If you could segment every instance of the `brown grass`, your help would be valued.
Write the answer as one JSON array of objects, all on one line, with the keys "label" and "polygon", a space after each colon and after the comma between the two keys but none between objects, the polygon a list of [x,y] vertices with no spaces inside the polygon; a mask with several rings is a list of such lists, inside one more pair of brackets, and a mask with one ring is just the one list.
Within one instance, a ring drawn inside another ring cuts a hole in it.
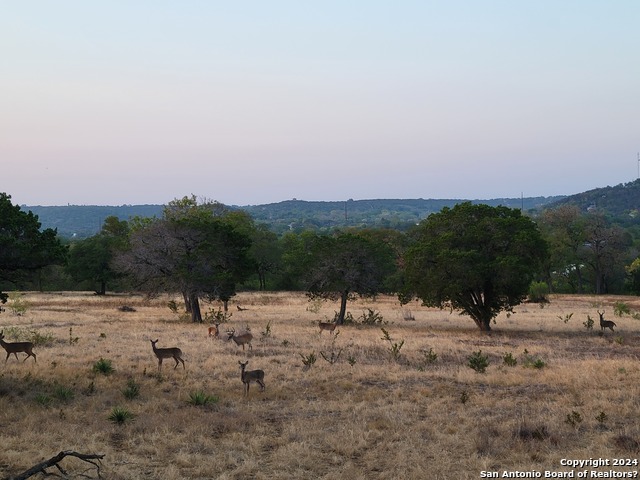
[{"label": "brown grass", "polygon": [[[317,322],[332,318],[337,305],[323,304],[318,312],[301,294],[244,293],[234,300],[247,311],[232,310],[231,322],[219,328],[233,327],[239,332],[249,327],[254,337],[252,351],[244,351],[232,342],[207,338],[207,325],[194,325],[167,309],[168,296],[148,301],[142,296],[26,293],[27,313],[18,317],[8,310],[0,315],[0,327],[7,332],[33,332],[54,337],[50,345],[35,347],[39,362],[10,360],[0,366],[0,477],[16,474],[62,450],[104,454],[103,477],[111,479],[299,479],[303,478],[388,479],[477,479],[482,471],[561,471],[560,458],[637,458],[639,446],[640,322],[630,317],[616,318],[617,330],[600,335],[596,308],[606,308],[606,319],[613,319],[613,302],[623,301],[639,312],[640,299],[633,297],[558,296],[542,310],[536,305],[521,305],[512,316],[501,314],[491,335],[481,334],[469,318],[413,304],[409,307],[416,321],[403,320],[407,312],[393,297],[351,303],[350,310],[356,318],[369,306],[383,315],[393,343],[405,341],[396,359],[391,352],[392,343],[383,341],[380,327],[340,327],[337,339],[318,329]],[[149,340],[159,338],[158,347],[180,347],[185,355],[186,371],[165,360],[160,376]],[[245,399],[238,361],[247,359],[249,369],[264,369],[266,389],[262,394],[254,383]],[[484,375],[467,367],[468,356],[480,349],[491,361]],[[107,419],[115,406],[127,408],[136,418],[119,426]],[[189,395],[199,390],[219,400],[202,407],[189,404]],[[107,377],[91,370],[100,358],[111,360],[116,371]],[[64,467],[75,476],[87,469],[87,464],[67,458]],[[122,393],[131,379],[140,386],[140,397],[128,400]],[[523,367],[526,348],[529,360],[542,360],[544,368]],[[582,326],[588,314],[597,322],[592,333]],[[519,361],[514,368],[502,364],[507,352]],[[301,360],[313,352],[318,360],[308,369]],[[341,353],[334,365],[324,360],[321,351],[328,357]],[[72,390],[73,398],[61,398],[60,389]],[[119,311],[122,305],[134,307],[134,312]],[[573,313],[567,324],[558,318]],[[429,349],[438,360],[429,362]],[[269,322],[271,335],[263,335]]]}]

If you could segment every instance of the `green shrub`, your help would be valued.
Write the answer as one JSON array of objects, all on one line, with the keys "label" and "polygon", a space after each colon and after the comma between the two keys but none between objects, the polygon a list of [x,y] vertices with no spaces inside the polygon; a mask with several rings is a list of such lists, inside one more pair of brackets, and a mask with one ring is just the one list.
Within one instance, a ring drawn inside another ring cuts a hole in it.
[{"label": "green shrub", "polygon": [[625,314],[629,315],[631,314],[630,307],[625,303],[620,301],[616,301],[613,306],[614,310],[614,315],[620,317],[621,317]]},{"label": "green shrub", "polygon": [[66,402],[70,401],[74,398],[75,394],[71,388],[61,385],[55,385],[53,392],[53,396],[57,399],[61,401]]},{"label": "green shrub", "polygon": [[123,392],[124,397],[130,400],[138,397],[140,393],[140,386],[135,381],[135,380],[130,378],[127,382],[127,386],[123,389],[122,394]]},{"label": "green shrub", "polygon": [[547,364],[541,359],[530,354],[526,348],[523,354],[523,367],[528,368],[543,369]]},{"label": "green shrub", "polygon": [[511,367],[516,366],[517,364],[517,359],[509,352],[510,353],[505,353],[503,356],[503,361],[504,365]]},{"label": "green shrub", "polygon": [[114,371],[111,360],[100,358],[93,366],[93,372],[98,373],[105,375],[111,375]]},{"label": "green shrub", "polygon": [[388,331],[384,328],[380,328],[383,333],[383,337],[381,339],[389,343],[389,348],[388,350],[391,356],[394,360],[398,360],[400,356],[400,352],[404,344],[404,338],[399,342],[393,342]]},{"label": "green shrub", "polygon": [[479,373],[485,373],[486,369],[489,365],[489,360],[487,355],[483,355],[481,350],[474,352],[468,357],[468,366],[474,370]]},{"label": "green shrub", "polygon": [[532,282],[529,287],[528,298],[529,302],[534,303],[549,303],[548,297],[549,291],[548,285],[544,282]]},{"label": "green shrub", "polygon": [[41,393],[42,394],[37,394],[35,398],[36,402],[42,406],[46,407],[50,406],[53,400],[52,399],[50,395]]},{"label": "green shrub", "polygon": [[114,423],[119,424],[123,424],[133,419],[135,415],[127,409],[122,407],[114,407],[109,414],[108,419]]},{"label": "green shrub", "polygon": [[385,324],[383,316],[378,312],[373,309],[367,308],[358,319],[360,324],[365,325],[372,325]]},{"label": "green shrub", "polygon": [[219,397],[209,395],[202,391],[198,390],[189,394],[189,398],[188,403],[189,403],[195,406],[204,406],[208,404],[213,404],[219,401]]},{"label": "green shrub", "polygon": [[301,356],[303,364],[305,369],[308,369],[315,364],[316,360],[316,357],[315,352],[313,352],[307,355],[299,354]]},{"label": "green shrub", "polygon": [[594,323],[595,323],[593,319],[588,315],[587,314],[587,319],[583,324],[586,329],[590,331],[593,330]]}]

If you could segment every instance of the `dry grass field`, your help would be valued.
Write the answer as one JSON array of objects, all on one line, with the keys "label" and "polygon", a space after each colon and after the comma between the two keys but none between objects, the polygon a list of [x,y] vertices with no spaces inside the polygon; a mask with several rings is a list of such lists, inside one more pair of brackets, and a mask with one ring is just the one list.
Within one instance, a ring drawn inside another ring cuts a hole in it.
[{"label": "dry grass field", "polygon": [[[500,315],[490,336],[479,332],[470,318],[414,304],[403,308],[391,297],[355,302],[348,308],[356,319],[370,308],[383,315],[386,325],[339,327],[336,338],[316,327],[318,322],[332,318],[337,305],[309,303],[303,294],[242,293],[231,304],[231,319],[219,329],[251,330],[253,350],[207,336],[207,324],[195,325],[167,308],[168,296],[149,300],[139,296],[23,293],[26,312],[18,317],[8,308],[0,316],[6,342],[35,333],[42,344],[34,348],[38,361],[0,357],[0,479],[17,474],[63,450],[105,455],[101,468],[102,479],[485,479],[483,472],[543,472],[639,471],[638,465],[575,469],[562,466],[561,459],[636,459],[640,442],[640,321],[629,316],[613,317],[613,302],[624,302],[634,311],[640,311],[639,297],[552,296],[545,308],[523,303],[512,316]],[[159,339],[158,347],[180,347],[187,369],[165,360],[160,373],[149,341]],[[248,369],[264,369],[266,389],[263,393],[254,382],[245,399],[238,363],[248,359]],[[61,463],[72,478],[97,475],[93,466],[69,457]],[[471,369],[468,358],[477,351],[490,362],[484,374]],[[601,333],[596,309],[618,324],[615,332]],[[100,359],[111,361],[114,372],[107,376],[92,369]],[[134,415],[120,423],[110,419],[115,407]],[[583,325],[588,315],[596,322],[591,332]],[[416,320],[403,319],[408,307]],[[132,306],[136,311],[120,311],[121,306]],[[390,341],[383,339],[382,327],[389,333]],[[203,304],[203,312],[219,306]],[[198,396],[210,402],[197,406]]]}]

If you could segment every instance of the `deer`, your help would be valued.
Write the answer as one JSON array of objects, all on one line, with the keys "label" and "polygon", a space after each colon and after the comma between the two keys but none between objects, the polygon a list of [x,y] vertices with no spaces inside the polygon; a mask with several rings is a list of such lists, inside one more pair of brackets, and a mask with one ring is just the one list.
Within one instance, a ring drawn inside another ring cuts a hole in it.
[{"label": "deer", "polygon": [[150,340],[152,345],[153,351],[158,359],[158,371],[160,371],[163,359],[167,358],[173,358],[176,363],[174,369],[180,364],[178,363],[182,361],[183,369],[185,369],[185,363],[182,358],[182,353],[181,349],[176,347],[170,348],[157,348],[155,344],[159,341],[157,340]]},{"label": "deer", "polygon": [[253,381],[259,384],[261,388],[261,392],[265,390],[264,375],[264,370],[259,370],[245,371],[246,366],[248,363],[248,361],[243,362],[239,361],[240,366],[241,370],[241,379],[244,385],[244,392],[245,396],[248,396],[250,383]]},{"label": "deer", "polygon": [[240,311],[244,311],[248,310],[248,308],[244,308],[238,305],[237,306],[237,310]]},{"label": "deer", "polygon": [[9,356],[13,353],[18,361],[17,353],[23,352],[27,354],[23,362],[27,360],[31,355],[34,359],[34,362],[37,363],[36,355],[32,350],[34,345],[30,342],[4,342],[4,336],[3,331],[0,331],[0,345],[6,350],[7,354],[5,361],[5,364],[8,360]]},{"label": "deer", "polygon": [[319,325],[320,331],[320,335],[324,329],[330,332],[330,334],[333,333],[337,325],[335,322],[319,322],[318,327]]},{"label": "deer", "polygon": [[599,315],[600,319],[599,319],[602,332],[603,330],[604,332],[606,328],[609,328],[613,333],[614,329],[613,326],[617,326],[615,322],[607,320],[604,320],[604,312],[601,313],[598,309],[597,311]]},{"label": "deer", "polygon": [[251,333],[247,332],[241,335],[235,335],[235,328],[230,331],[226,331],[228,336],[227,341],[232,340],[238,345],[242,345],[243,351],[245,350],[245,344],[248,344],[250,350],[252,350],[251,342],[253,337]]},{"label": "deer", "polygon": [[219,328],[220,323],[214,323],[214,326],[208,328],[208,336],[211,337],[218,338],[219,336]]}]

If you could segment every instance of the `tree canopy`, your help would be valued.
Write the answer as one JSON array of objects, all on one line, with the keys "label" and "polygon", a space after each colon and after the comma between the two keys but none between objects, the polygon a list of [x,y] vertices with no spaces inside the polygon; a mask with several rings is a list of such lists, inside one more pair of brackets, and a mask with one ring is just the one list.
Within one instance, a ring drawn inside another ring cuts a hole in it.
[{"label": "tree canopy", "polygon": [[310,255],[305,263],[308,267],[306,276],[307,288],[310,298],[320,298],[334,300],[340,299],[341,303],[336,322],[342,325],[345,317],[347,301],[357,296],[374,296],[385,291],[385,281],[393,272],[395,267],[392,249],[384,242],[377,242],[363,236],[353,233],[343,233],[333,236],[317,236],[311,244]]},{"label": "tree canopy", "polygon": [[101,231],[96,235],[72,244],[70,250],[66,270],[76,282],[87,282],[95,289],[97,294],[102,295],[106,293],[107,284],[117,279],[121,275],[112,267],[112,261],[116,252],[124,247],[128,240],[128,222],[119,220],[115,217],[111,216],[106,218]]},{"label": "tree canopy", "polygon": [[[23,275],[34,272],[48,265],[64,263],[67,249],[58,240],[56,231],[52,229],[39,230],[41,226],[37,216],[30,211],[26,212],[21,211],[20,207],[11,203],[11,197],[5,193],[0,193],[0,289],[7,288],[7,285],[18,282],[22,279]],[[7,299],[7,294],[0,290],[0,302],[5,303]]]},{"label": "tree canopy", "polygon": [[405,255],[406,289],[404,301],[416,295],[425,305],[453,309],[470,316],[481,330],[489,332],[491,321],[503,310],[508,311],[525,299],[531,282],[546,255],[547,247],[535,223],[516,209],[476,205],[466,202],[431,215],[418,226],[413,234],[414,243],[409,247]]},{"label": "tree canopy", "polygon": [[247,278],[253,268],[247,252],[250,246],[250,239],[224,220],[224,216],[215,216],[219,208],[211,209],[208,204],[201,205],[191,204],[191,199],[185,198],[170,204],[163,219],[149,219],[136,225],[131,232],[129,249],[118,255],[115,262],[119,270],[129,274],[137,280],[138,287],[149,292],[178,291],[183,293],[194,322],[201,322],[202,318],[199,303],[199,298],[217,299],[227,302],[235,293],[237,284]]}]

